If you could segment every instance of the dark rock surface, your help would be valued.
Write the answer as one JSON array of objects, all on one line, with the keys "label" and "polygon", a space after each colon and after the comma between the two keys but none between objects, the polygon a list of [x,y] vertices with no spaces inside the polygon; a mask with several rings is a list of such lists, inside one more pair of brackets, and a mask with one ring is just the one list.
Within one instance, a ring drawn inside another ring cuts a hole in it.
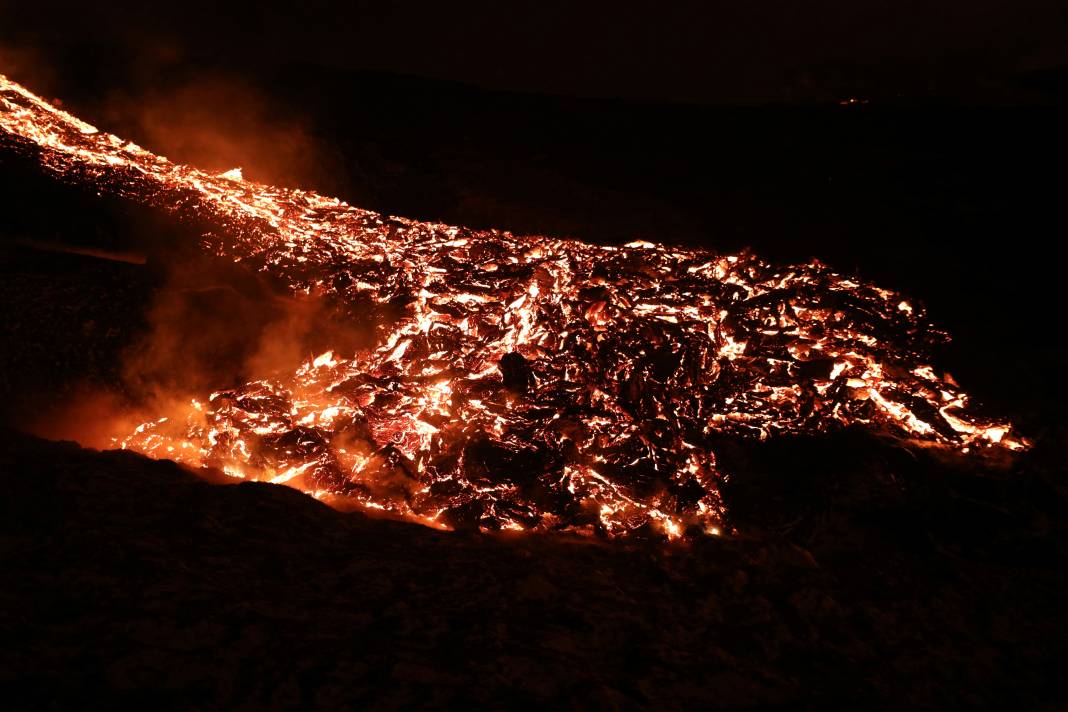
[{"label": "dark rock surface", "polygon": [[544,536],[503,537],[440,531],[338,511],[286,487],[263,484],[213,485],[173,465],[124,452],[98,452],[6,431],[0,440],[0,484],[4,492],[0,532],[0,680],[8,709],[62,709],[92,705],[182,709],[385,708],[543,704],[618,708],[925,707],[1002,704],[1016,708],[1053,708],[1066,702],[1057,655],[1065,650],[1065,486],[1038,451],[1015,473],[967,472],[848,433],[821,441],[801,440],[731,456],[752,470],[729,494],[743,535],[674,545],[617,543]]}]

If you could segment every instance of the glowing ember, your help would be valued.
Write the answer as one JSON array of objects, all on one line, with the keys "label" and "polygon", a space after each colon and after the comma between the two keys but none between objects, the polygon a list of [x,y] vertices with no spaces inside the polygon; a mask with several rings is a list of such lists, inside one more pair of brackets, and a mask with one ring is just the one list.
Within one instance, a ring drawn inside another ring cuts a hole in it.
[{"label": "glowing ember", "polygon": [[747,255],[729,256],[639,242],[620,248],[423,223],[375,214],[314,193],[248,182],[237,169],[214,175],[174,163],[81,122],[0,75],[0,141],[60,176],[216,226],[205,238],[206,249],[270,273],[296,292],[327,296],[374,332],[374,346],[358,353],[319,353],[288,375],[216,392],[120,438],[121,446],[246,478],[289,484],[315,494],[345,494],[368,506],[440,526],[586,531],[618,534],[648,528],[673,538],[692,528],[716,533],[723,512],[710,436],[723,433],[759,438],[860,424],[880,433],[962,451],[1026,446],[1006,424],[982,421],[964,413],[967,396],[923,361],[931,342],[942,336],[928,327],[919,306],[889,291],[843,278],[816,262],[780,268]]}]

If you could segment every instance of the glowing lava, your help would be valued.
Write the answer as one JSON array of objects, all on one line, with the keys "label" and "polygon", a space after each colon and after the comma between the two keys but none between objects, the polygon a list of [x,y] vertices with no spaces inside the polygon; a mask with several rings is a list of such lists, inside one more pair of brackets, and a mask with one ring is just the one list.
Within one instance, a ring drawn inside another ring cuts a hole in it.
[{"label": "glowing lava", "polygon": [[966,395],[924,362],[932,343],[943,337],[928,326],[919,306],[890,291],[844,278],[818,263],[776,267],[747,254],[726,256],[641,242],[619,248],[433,224],[379,215],[318,194],[247,182],[237,170],[215,175],[177,164],[79,121],[0,75],[0,145],[31,156],[56,175],[212,225],[203,245],[214,253],[270,273],[295,292],[325,296],[373,332],[373,347],[354,353],[323,352],[286,376],[220,389],[119,439],[122,447],[196,466],[214,466],[236,477],[282,482],[315,493],[343,493],[368,506],[439,526],[586,531],[613,534],[652,530],[673,538],[691,528],[717,532],[722,512],[712,435],[764,438],[860,424],[880,433],[962,451],[1026,446],[1007,424],[985,421],[965,414]]}]

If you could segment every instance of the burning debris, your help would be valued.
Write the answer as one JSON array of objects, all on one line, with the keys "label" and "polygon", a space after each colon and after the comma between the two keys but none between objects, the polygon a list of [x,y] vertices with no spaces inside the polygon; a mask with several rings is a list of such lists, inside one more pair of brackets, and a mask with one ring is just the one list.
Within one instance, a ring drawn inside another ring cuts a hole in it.
[{"label": "burning debris", "polygon": [[927,364],[927,353],[944,336],[929,327],[919,306],[892,292],[842,277],[819,263],[777,267],[748,254],[725,255],[638,242],[619,248],[447,226],[378,215],[311,192],[246,182],[237,170],[214,175],[174,163],[80,121],[0,75],[0,146],[34,157],[56,176],[161,208],[205,227],[204,249],[269,274],[293,292],[326,298],[343,321],[372,333],[374,346],[351,353],[329,351],[310,358],[295,371],[217,391],[117,439],[122,447],[200,467],[216,467],[236,477],[285,483],[312,493],[346,495],[365,505],[436,526],[598,532],[611,535],[650,530],[673,538],[689,531],[715,532],[724,514],[712,441],[723,434],[757,438],[859,425],[887,435],[960,451],[1024,448],[1009,426],[966,414],[967,395]]}]

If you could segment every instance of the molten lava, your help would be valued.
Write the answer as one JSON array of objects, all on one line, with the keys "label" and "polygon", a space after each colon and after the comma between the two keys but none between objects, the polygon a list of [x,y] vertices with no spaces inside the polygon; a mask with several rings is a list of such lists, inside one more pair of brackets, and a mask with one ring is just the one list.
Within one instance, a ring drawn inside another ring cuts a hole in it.
[{"label": "molten lava", "polygon": [[339,313],[372,331],[373,346],[354,353],[323,352],[287,375],[226,387],[117,438],[122,447],[200,467],[216,467],[236,477],[283,483],[317,494],[344,494],[370,507],[442,527],[473,526],[490,529],[595,531],[611,535],[650,529],[674,538],[687,530],[717,532],[723,512],[712,439],[723,434],[759,438],[860,424],[881,434],[961,451],[1026,447],[1007,425],[967,415],[965,393],[925,363],[932,344],[945,337],[929,327],[919,306],[890,291],[842,277],[819,263],[779,267],[754,258],[640,243],[617,247],[469,229],[388,217],[310,192],[247,182],[237,170],[214,175],[172,162],[86,124],[0,75],[0,145],[31,156],[53,174],[214,226],[204,237],[204,249],[269,273],[296,293],[320,295],[338,306]]}]

